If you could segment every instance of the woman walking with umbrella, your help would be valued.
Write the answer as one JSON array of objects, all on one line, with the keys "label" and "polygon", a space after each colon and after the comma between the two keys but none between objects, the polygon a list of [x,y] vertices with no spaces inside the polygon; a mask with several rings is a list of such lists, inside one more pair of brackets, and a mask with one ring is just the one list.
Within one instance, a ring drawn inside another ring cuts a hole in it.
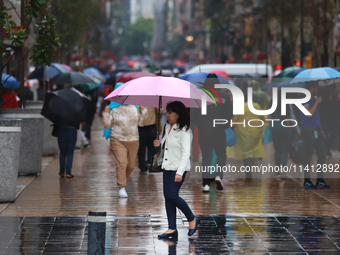
[{"label": "woman walking with umbrella", "polygon": [[[110,146],[115,158],[116,164],[116,171],[117,185],[119,189],[119,196],[123,198],[129,197],[125,189],[127,179],[131,174],[135,166],[139,145],[138,122],[143,122],[147,115],[147,109],[141,106],[140,107],[133,105],[122,105],[112,102],[113,106],[106,106],[103,113],[103,118],[104,128],[111,129],[110,136]],[[122,83],[117,83],[115,89],[116,90]]]},{"label": "woman walking with umbrella", "polygon": [[166,108],[167,112],[167,122],[163,137],[159,140],[154,140],[154,146],[157,147],[161,146],[164,153],[160,152],[163,157],[160,156],[161,166],[163,170],[163,191],[165,199],[165,204],[168,220],[168,230],[157,237],[161,239],[176,238],[178,237],[178,232],[176,228],[176,207],[180,209],[185,215],[189,223],[189,236],[193,235],[197,229],[198,219],[192,212],[187,204],[179,195],[179,191],[184,181],[186,174],[190,169],[190,155],[192,138],[192,134],[190,128],[190,120],[188,112],[184,104],[178,101],[173,101],[175,102],[168,103]]},{"label": "woman walking with umbrella", "polygon": [[46,98],[44,104],[41,114],[55,124],[54,125],[52,135],[58,137],[58,143],[60,151],[60,169],[59,173],[60,177],[73,178],[71,171],[72,168],[74,151],[77,138],[77,129],[79,129],[79,123],[85,120],[87,107],[90,101],[80,92],[73,88],[65,89],[51,92],[46,94]]},{"label": "woman walking with umbrella", "polygon": [[176,229],[176,207],[180,208],[186,216],[189,222],[189,229],[188,236],[193,235],[197,229],[198,219],[192,212],[185,201],[177,195],[186,175],[186,172],[190,170],[190,155],[192,136],[190,128],[190,119],[186,107],[201,107],[202,103],[202,98],[206,98],[206,103],[210,104],[214,103],[212,99],[206,96],[205,92],[199,89],[190,82],[171,77],[144,77],[129,81],[106,97],[105,100],[109,100],[120,103],[131,104],[138,104],[153,107],[166,108],[168,122],[163,130],[164,134],[161,140],[154,140],[154,147],[164,147],[164,157],[159,157],[163,170],[163,186],[169,225],[169,229],[158,237],[162,239],[175,238],[179,235]]}]

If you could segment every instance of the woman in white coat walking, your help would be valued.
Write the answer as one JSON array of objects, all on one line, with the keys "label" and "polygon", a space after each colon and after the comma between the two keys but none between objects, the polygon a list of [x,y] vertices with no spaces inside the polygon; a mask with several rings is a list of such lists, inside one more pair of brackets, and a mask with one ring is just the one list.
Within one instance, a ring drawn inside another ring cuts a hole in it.
[{"label": "woman in white coat walking", "polygon": [[188,112],[183,103],[177,101],[168,103],[166,110],[167,124],[165,125],[164,136],[159,140],[154,140],[154,146],[157,147],[161,146],[163,158],[161,159],[163,172],[163,190],[168,221],[168,230],[157,237],[161,239],[176,238],[178,237],[178,233],[176,225],[176,208],[179,208],[185,215],[189,223],[189,236],[193,235],[197,229],[199,222],[198,218],[192,212],[187,204],[179,195],[179,191],[184,181],[186,174],[190,169],[190,157],[192,137],[192,133],[190,129],[190,118]]}]

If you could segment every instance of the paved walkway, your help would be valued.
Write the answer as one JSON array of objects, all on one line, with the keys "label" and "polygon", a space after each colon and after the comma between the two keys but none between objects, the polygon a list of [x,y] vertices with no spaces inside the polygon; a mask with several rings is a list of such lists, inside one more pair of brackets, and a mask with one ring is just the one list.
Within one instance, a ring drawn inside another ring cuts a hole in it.
[{"label": "paved walkway", "polygon": [[[43,157],[43,173],[38,176],[19,176],[17,189],[18,197],[15,203],[7,204],[0,204],[0,254],[77,254],[86,253],[87,241],[87,231],[86,216],[89,211],[106,211],[108,215],[106,244],[107,254],[266,254],[340,254],[340,179],[326,179],[331,186],[332,190],[305,190],[301,189],[302,179],[255,178],[250,180],[243,179],[236,175],[226,175],[224,181],[225,191],[221,194],[213,187],[208,195],[201,192],[201,176],[192,169],[181,190],[181,195],[200,218],[202,223],[197,234],[188,240],[187,236],[188,224],[180,211],[178,217],[179,240],[166,242],[157,239],[157,235],[163,232],[167,227],[162,188],[162,173],[140,175],[137,167],[128,182],[127,190],[129,199],[119,199],[115,175],[115,165],[113,156],[109,149],[109,142],[102,138],[102,127],[100,118],[96,117],[93,129],[91,148],[81,152],[76,152],[73,169],[74,179],[61,179],[58,175],[58,157]],[[256,164],[273,163],[273,151],[270,144],[266,145],[267,157]],[[329,163],[340,163],[340,158],[327,159]],[[230,163],[240,166],[241,162],[229,160]]]}]

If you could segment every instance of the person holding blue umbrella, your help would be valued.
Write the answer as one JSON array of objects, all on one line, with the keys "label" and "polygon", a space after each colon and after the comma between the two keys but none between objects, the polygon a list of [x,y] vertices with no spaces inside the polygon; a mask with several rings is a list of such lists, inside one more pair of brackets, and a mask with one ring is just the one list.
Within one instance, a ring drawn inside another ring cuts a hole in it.
[{"label": "person holding blue umbrella", "polygon": [[[333,80],[334,82],[340,79],[340,72],[330,67],[321,67],[319,68],[314,68],[305,70],[300,73],[289,83],[293,85],[305,83],[305,88],[311,92],[312,98],[304,106],[313,116],[306,116],[300,112],[302,127],[302,137],[305,143],[306,151],[306,157],[304,167],[310,166],[314,150],[317,152],[318,158],[317,164],[325,164],[326,152],[325,135],[321,127],[320,115],[319,110],[319,106],[322,102],[322,97],[318,97],[318,82],[322,81],[324,82]],[[305,188],[313,188],[328,189],[331,187],[323,181],[323,173],[318,173],[316,187],[310,180],[310,175],[309,171],[305,171],[305,180],[303,186]]]}]

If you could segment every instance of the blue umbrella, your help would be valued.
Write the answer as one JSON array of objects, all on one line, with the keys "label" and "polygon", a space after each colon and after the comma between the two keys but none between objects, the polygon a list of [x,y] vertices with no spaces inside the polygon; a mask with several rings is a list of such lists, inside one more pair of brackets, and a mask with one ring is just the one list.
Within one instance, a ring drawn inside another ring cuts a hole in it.
[{"label": "blue umbrella", "polygon": [[104,77],[104,75],[96,68],[92,67],[88,67],[84,69],[84,73],[88,75],[91,75]]},{"label": "blue umbrella", "polygon": [[[46,79],[52,78],[53,77],[61,73],[65,73],[70,72],[70,70],[61,64],[57,63],[51,63],[51,65],[50,66],[46,66]],[[40,66],[30,75],[29,79],[43,79],[44,75],[43,70],[44,69],[43,66]]]},{"label": "blue umbrella", "polygon": [[[201,72],[197,73],[185,74],[177,78],[188,81],[196,85],[201,86],[203,85],[200,83],[203,83],[209,74],[210,73]],[[216,74],[217,78],[218,77],[220,84],[231,84],[227,80],[220,76]]]},{"label": "blue umbrella", "polygon": [[303,71],[296,75],[294,79],[290,82],[290,84],[301,83],[315,81],[321,81],[340,78],[340,72],[332,68],[328,67],[320,67],[322,68],[318,68],[308,69]]},{"label": "blue umbrella", "polygon": [[16,89],[20,88],[20,84],[16,78],[12,76],[10,76],[7,74],[3,73],[2,76],[2,80],[3,88]]}]

